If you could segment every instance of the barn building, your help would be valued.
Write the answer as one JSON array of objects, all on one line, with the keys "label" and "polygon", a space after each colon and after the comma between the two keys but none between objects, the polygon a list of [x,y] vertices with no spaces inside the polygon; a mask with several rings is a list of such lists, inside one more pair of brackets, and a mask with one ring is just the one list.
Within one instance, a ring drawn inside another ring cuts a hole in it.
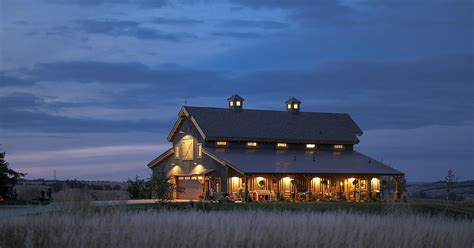
[{"label": "barn building", "polygon": [[[236,94],[228,99],[227,108],[183,106],[179,112],[177,120],[167,138],[172,146],[148,164],[154,173],[166,173],[180,190],[173,193],[173,199],[197,200],[208,199],[217,194],[226,195],[229,199],[236,200],[274,201],[291,199],[300,201],[323,200],[363,201],[390,197],[398,200],[405,187],[404,173],[355,150],[354,146],[358,144],[362,131],[349,115],[344,113],[301,112],[301,102],[294,98],[286,100],[283,111],[250,109],[244,109],[244,99]],[[389,196],[386,191],[391,188]]]}]

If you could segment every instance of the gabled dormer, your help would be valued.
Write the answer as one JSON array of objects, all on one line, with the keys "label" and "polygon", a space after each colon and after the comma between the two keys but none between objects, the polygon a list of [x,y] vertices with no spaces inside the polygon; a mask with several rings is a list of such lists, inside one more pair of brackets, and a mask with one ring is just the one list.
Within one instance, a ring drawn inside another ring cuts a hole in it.
[{"label": "gabled dormer", "polygon": [[291,113],[296,114],[300,112],[300,110],[301,102],[295,98],[293,97],[292,97],[285,102],[287,111]]},{"label": "gabled dormer", "polygon": [[228,98],[228,103],[229,109],[231,109],[233,111],[242,111],[243,107],[243,104],[244,98],[236,94]]}]

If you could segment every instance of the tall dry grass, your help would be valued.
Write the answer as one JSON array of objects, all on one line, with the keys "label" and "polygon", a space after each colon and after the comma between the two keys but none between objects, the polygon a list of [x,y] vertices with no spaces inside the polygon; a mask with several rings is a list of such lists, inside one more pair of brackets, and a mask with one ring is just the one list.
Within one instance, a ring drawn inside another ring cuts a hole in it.
[{"label": "tall dry grass", "polygon": [[313,212],[264,211],[220,211],[168,210],[128,211],[124,209],[109,210],[90,211],[70,211],[39,215],[8,218],[0,221],[0,247],[173,247],[457,247],[474,247],[474,223],[470,220],[460,220],[411,214],[376,215],[345,212],[327,212],[323,213]]}]

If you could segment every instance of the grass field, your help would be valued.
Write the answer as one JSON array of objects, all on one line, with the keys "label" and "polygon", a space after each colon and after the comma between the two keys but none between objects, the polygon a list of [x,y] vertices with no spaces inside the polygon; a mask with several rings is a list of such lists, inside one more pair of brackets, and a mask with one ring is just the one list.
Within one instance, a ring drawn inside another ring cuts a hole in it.
[{"label": "grass field", "polygon": [[[5,218],[0,223],[0,247],[165,247],[457,247],[474,247],[474,223],[472,218],[457,214],[451,215],[449,211],[433,211],[440,202],[420,202],[412,205],[372,203],[353,204],[341,203],[311,203],[237,204],[177,203],[91,208],[82,202],[51,213]],[[455,207],[461,209],[460,213],[469,212],[472,205]],[[422,209],[427,206],[431,207],[429,211]]]}]

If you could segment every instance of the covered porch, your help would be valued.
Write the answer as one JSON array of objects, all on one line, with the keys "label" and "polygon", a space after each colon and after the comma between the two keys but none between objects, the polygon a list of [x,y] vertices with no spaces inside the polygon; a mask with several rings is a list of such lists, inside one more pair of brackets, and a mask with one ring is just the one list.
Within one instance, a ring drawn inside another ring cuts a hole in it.
[{"label": "covered porch", "polygon": [[229,197],[233,200],[270,201],[336,201],[359,202],[383,200],[399,200],[401,192],[404,192],[405,180],[403,175],[329,175],[307,174],[246,174],[242,176],[233,176],[229,178],[228,183]]}]

